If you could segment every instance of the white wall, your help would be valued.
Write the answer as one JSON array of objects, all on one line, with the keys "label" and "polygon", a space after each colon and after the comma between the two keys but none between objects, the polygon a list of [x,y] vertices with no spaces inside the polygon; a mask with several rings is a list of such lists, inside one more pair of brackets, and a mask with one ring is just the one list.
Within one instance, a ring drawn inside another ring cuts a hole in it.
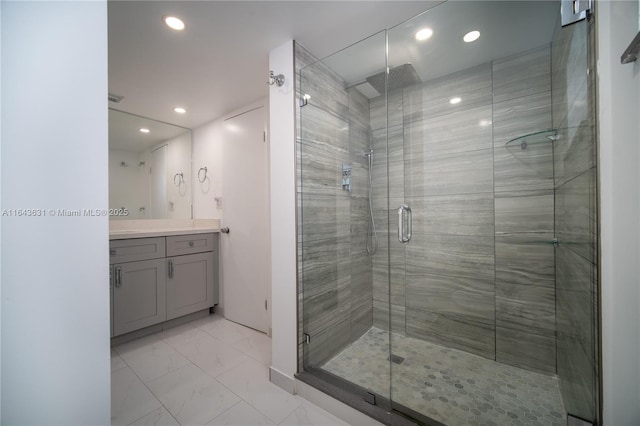
[{"label": "white wall", "polygon": [[[214,198],[222,196],[222,127],[223,119],[218,119],[193,130],[194,139],[193,150],[193,206],[194,218],[203,219],[221,219],[225,200],[219,208]],[[201,183],[198,179],[198,170],[203,167],[207,167],[207,178]]]},{"label": "white wall", "polygon": [[296,197],[294,108],[295,96],[293,81],[294,73],[293,41],[289,41],[269,53],[269,68],[277,74],[282,73],[285,77],[284,87],[271,86],[269,94],[270,168],[272,283],[272,370],[271,376],[274,381],[274,369],[277,376],[293,379],[297,366],[297,333],[296,252]]},{"label": "white wall", "polygon": [[640,166],[640,61],[624,65],[620,64],[620,56],[638,31],[638,0],[628,1],[601,1],[597,5],[599,64],[599,121],[601,240],[602,255],[601,262],[602,325],[603,413],[605,425],[640,425],[640,406],[638,398],[640,392]]},{"label": "white wall", "polygon": [[[1,336],[2,324],[2,255],[2,244],[0,243],[0,424],[2,424],[2,417],[1,413],[2,409],[2,342]],[[1,170],[2,158],[1,140],[2,140],[1,132],[2,112],[2,101],[1,103],[2,95],[1,85],[2,77],[1,55],[2,47],[2,7],[0,3],[0,170]],[[1,214],[0,217],[0,242],[2,241],[2,237]],[[0,187],[1,189],[2,181],[1,172],[0,173]],[[0,198],[0,208],[2,204],[1,197]]]},{"label": "white wall", "polygon": [[[110,421],[109,287],[108,278],[108,217],[5,217],[1,219],[2,235],[2,333],[2,398],[2,424],[59,424],[108,425]],[[105,1],[79,2],[0,2],[2,13],[2,108],[1,209],[108,208],[107,76],[107,5]]]},{"label": "white wall", "polygon": [[[2,244],[0,244],[0,424],[2,424]],[[2,83],[2,63],[1,56],[2,48],[0,47],[0,129],[2,128]],[[1,143],[2,139],[1,130],[0,131],[0,189],[2,186],[2,147]],[[0,3],[0,46],[2,45],[2,6]],[[2,226],[0,221],[0,243],[2,240]],[[0,208],[2,205],[2,199],[0,196]]]}]

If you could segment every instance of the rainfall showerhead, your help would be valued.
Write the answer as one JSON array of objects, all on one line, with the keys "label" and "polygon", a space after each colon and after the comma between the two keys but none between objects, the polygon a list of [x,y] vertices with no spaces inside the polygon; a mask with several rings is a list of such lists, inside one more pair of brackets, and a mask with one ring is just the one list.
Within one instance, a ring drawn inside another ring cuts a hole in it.
[{"label": "rainfall showerhead", "polygon": [[[389,91],[402,88],[422,82],[415,69],[411,63],[408,63],[392,68],[389,71],[388,83],[387,87]],[[380,93],[384,93],[385,89],[385,73],[384,71],[377,74],[367,77],[366,80],[372,87]]]}]

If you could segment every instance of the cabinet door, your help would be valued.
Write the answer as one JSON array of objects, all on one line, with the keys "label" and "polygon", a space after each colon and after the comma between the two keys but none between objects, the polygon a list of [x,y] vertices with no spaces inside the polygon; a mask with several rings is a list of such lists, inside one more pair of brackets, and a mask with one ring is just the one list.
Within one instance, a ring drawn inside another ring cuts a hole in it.
[{"label": "cabinet door", "polygon": [[167,273],[165,259],[155,259],[144,261],[127,263],[115,265],[114,270],[113,321],[114,335],[119,335],[165,321],[166,317],[166,279]]},{"label": "cabinet door", "polygon": [[167,281],[167,319],[172,319],[214,306],[214,253],[208,252],[197,254],[173,257],[168,259],[169,277]]}]

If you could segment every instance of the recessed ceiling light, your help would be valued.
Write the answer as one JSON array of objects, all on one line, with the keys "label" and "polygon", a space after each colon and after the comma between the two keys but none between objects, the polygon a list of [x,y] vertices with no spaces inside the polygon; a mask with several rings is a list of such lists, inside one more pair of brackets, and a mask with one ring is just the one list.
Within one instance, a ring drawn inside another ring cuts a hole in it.
[{"label": "recessed ceiling light", "polygon": [[452,104],[457,104],[461,102],[461,98],[459,97],[453,97],[455,98],[451,98],[449,102]]},{"label": "recessed ceiling light", "polygon": [[476,30],[472,31],[471,31],[464,35],[463,40],[468,43],[475,41],[480,37],[480,32]]},{"label": "recessed ceiling light", "polygon": [[176,17],[172,16],[165,16],[164,15],[163,20],[166,25],[172,29],[179,31],[186,29],[185,28],[185,23],[180,19]]},{"label": "recessed ceiling light", "polygon": [[146,133],[150,133],[150,130],[147,128],[140,128],[139,131],[146,134]]},{"label": "recessed ceiling light", "polygon": [[186,113],[186,109],[182,107],[175,107],[174,110],[176,113],[182,114]]},{"label": "recessed ceiling light", "polygon": [[484,119],[482,120],[480,120],[479,125],[482,126],[487,126],[492,124],[492,121]]},{"label": "recessed ceiling light", "polygon": [[420,30],[415,34],[415,36],[416,40],[421,41],[423,41],[429,39],[433,34],[433,30],[430,28],[424,28]]}]

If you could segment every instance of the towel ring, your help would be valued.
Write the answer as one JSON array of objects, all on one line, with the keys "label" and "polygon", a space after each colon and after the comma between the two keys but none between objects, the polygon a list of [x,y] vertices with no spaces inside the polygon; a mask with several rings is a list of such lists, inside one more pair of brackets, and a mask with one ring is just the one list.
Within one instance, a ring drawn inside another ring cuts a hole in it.
[{"label": "towel ring", "polygon": [[[176,173],[176,175],[174,175],[174,185],[178,186],[178,187],[184,182],[184,178],[183,173]],[[178,178],[178,180],[176,183],[176,178]]]},{"label": "towel ring", "polygon": [[[207,172],[208,170],[206,166],[201,168],[200,168],[198,172],[198,179],[200,183],[204,183],[206,181],[207,177]],[[204,175],[201,179],[201,172],[204,171]]]}]

